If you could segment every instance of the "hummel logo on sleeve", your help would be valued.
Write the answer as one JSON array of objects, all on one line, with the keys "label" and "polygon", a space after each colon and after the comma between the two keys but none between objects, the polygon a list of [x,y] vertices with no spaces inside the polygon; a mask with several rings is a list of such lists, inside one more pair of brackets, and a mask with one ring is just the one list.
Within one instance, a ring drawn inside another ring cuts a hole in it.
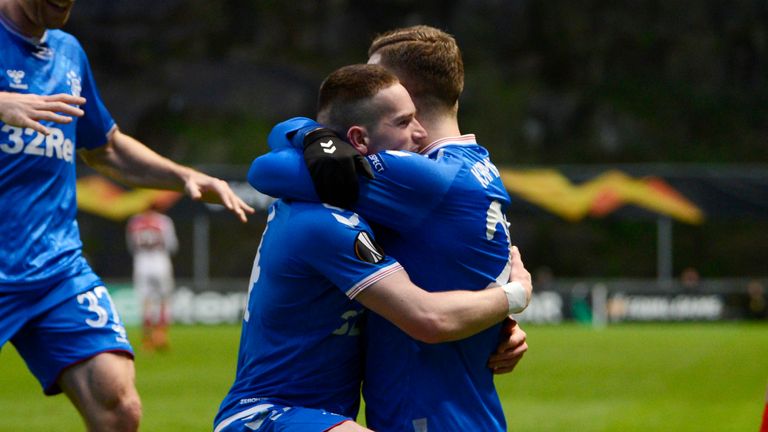
[{"label": "hummel logo on sleeve", "polygon": [[375,264],[380,263],[384,258],[384,251],[364,230],[358,233],[354,246],[356,256],[363,261]]},{"label": "hummel logo on sleeve", "polygon": [[323,148],[323,152],[327,153],[328,154],[332,154],[336,151],[336,147],[334,145],[332,140],[330,140],[326,142],[320,142],[320,146]]}]

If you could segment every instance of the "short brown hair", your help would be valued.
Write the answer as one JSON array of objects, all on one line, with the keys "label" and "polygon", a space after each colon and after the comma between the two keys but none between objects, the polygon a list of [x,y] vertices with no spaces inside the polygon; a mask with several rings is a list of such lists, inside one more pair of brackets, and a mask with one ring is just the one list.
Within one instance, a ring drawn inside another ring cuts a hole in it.
[{"label": "short brown hair", "polygon": [[453,36],[443,31],[429,26],[419,25],[390,31],[377,36],[371,44],[368,53],[370,58],[373,54],[381,54],[381,64],[394,72],[408,91],[420,110],[453,109],[464,87],[464,68],[461,52]]},{"label": "short brown hair", "polygon": [[318,121],[343,136],[351,126],[360,125],[373,128],[382,115],[381,108],[371,103],[371,99],[380,91],[400,82],[396,76],[381,65],[357,64],[342,67],[329,74],[320,87],[318,99]]}]

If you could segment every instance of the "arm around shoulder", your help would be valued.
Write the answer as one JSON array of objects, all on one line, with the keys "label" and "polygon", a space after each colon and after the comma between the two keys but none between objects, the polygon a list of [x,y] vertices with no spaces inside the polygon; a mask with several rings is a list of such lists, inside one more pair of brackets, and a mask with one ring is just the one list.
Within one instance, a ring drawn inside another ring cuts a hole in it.
[{"label": "arm around shoulder", "polygon": [[479,291],[458,290],[439,292],[428,292],[415,285],[404,270],[395,273],[371,285],[354,298],[364,306],[387,319],[415,339],[428,343],[437,343],[462,339],[475,334],[503,320],[511,313],[519,313],[527,307],[530,302],[533,289],[529,272],[525,268],[518,248],[513,246],[510,251],[511,272],[509,282],[502,286],[494,285]]},{"label": "arm around shoulder", "polygon": [[366,307],[387,319],[413,338],[428,343],[438,343],[461,339],[477,333],[505,319],[509,310],[506,293],[499,287],[476,291],[466,291],[428,292],[413,284],[405,271],[399,271],[372,285],[357,295],[355,299]]},{"label": "arm around shoulder", "polygon": [[278,198],[296,199],[305,201],[316,202],[321,202],[314,189],[312,182],[300,151],[290,147],[274,150],[256,158],[252,163],[248,173],[248,183],[262,193]]}]

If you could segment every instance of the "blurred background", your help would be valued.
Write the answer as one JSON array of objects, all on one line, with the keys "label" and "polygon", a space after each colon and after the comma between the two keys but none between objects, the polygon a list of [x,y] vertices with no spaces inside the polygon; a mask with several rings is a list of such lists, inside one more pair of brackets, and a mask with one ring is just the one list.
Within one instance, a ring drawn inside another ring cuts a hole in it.
[{"label": "blurred background", "polygon": [[[78,36],[89,56],[104,100],[121,128],[164,155],[226,179],[258,212],[245,224],[218,208],[175,196],[125,189],[79,166],[80,225],[86,256],[106,282],[135,342],[141,315],[131,285],[132,263],[125,242],[126,218],[155,202],[163,202],[175,222],[181,248],[174,258],[177,281],[170,352],[137,351],[137,383],[145,404],[144,431],[207,430],[234,373],[242,309],[248,279],[271,199],[256,192],[244,180],[251,161],[266,150],[266,135],[275,123],[294,116],[314,116],[316,90],[326,74],[345,64],[366,62],[368,44],[377,33],[401,26],[428,24],[453,33],[464,52],[466,87],[460,102],[460,125],[489,149],[513,200],[507,215],[513,238],[534,278],[535,294],[531,305],[520,318],[529,336],[530,351],[515,373],[496,379],[512,431],[757,431],[764,404],[768,344],[768,2],[753,0],[714,1],[414,0],[272,0],[78,0],[66,30]],[[80,420],[64,398],[44,398],[20,359],[7,348],[0,377],[0,413],[0,430],[81,430]]]},{"label": "blurred background", "polygon": [[[458,0],[448,1],[180,1],[119,1],[79,0],[67,29],[78,36],[89,54],[103,97],[121,127],[164,155],[231,180],[238,192],[261,210],[270,202],[243,182],[250,160],[266,151],[265,137],[273,124],[294,115],[313,116],[317,88],[327,72],[345,64],[367,61],[367,46],[375,34],[395,27],[425,23],[453,33],[464,51],[467,87],[461,100],[460,121],[464,133],[475,133],[502,171],[514,202],[508,214],[513,241],[520,246],[528,269],[543,282],[570,291],[577,282],[632,280],[632,288],[666,290],[699,283],[716,291],[741,293],[727,301],[744,307],[748,284],[766,285],[768,235],[768,4],[758,1],[603,2]],[[230,216],[183,199],[170,209],[181,238],[181,251],[175,259],[177,276],[195,291],[209,288],[243,290],[243,286],[226,279],[247,279],[263,225],[263,212],[243,227]],[[97,271],[107,279],[130,278],[130,257],[123,242],[124,213],[111,219],[84,211],[80,218],[85,249]]]}]

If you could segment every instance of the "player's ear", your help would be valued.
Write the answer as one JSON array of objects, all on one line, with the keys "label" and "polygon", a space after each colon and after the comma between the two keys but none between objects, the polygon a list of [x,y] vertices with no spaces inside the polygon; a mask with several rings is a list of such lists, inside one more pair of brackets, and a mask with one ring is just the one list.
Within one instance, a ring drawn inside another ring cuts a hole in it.
[{"label": "player's ear", "polygon": [[364,155],[369,154],[368,147],[369,140],[368,136],[367,131],[365,127],[359,126],[353,126],[348,129],[347,134],[347,139],[350,144],[359,152]]}]

